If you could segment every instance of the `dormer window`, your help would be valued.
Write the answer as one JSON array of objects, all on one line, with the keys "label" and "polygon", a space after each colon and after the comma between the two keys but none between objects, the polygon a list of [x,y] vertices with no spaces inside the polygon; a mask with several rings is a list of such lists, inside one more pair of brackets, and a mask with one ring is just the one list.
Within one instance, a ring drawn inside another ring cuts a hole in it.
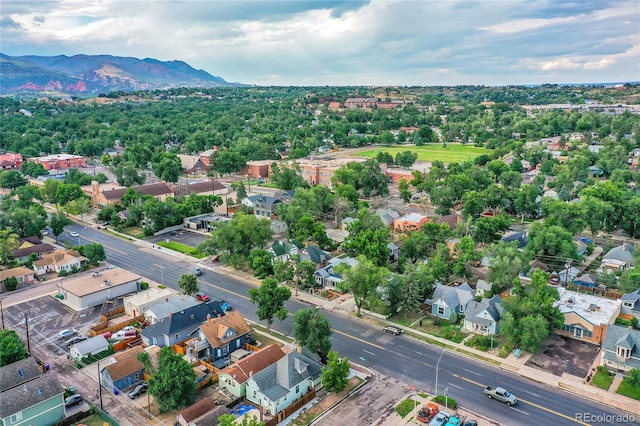
[{"label": "dormer window", "polygon": [[635,303],[634,301],[623,301],[623,306],[627,308],[633,308]]},{"label": "dormer window", "polygon": [[630,358],[631,354],[631,349],[627,348],[624,348],[620,346],[617,346],[617,350],[616,353],[619,358],[627,359]]}]

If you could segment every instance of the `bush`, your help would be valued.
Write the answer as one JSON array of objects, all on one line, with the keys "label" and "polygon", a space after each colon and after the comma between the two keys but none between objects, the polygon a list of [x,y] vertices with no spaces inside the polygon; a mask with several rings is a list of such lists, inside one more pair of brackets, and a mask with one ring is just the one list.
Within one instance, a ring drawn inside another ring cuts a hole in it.
[{"label": "bush", "polygon": [[491,341],[492,340],[490,336],[480,335],[475,335],[464,342],[465,346],[473,347],[480,350],[485,351],[491,348]]},{"label": "bush", "polygon": [[165,289],[168,287],[164,285],[158,285],[158,288],[161,289]]},{"label": "bush", "polygon": [[64,270],[62,270],[58,273],[58,277],[64,277],[68,276],[68,271],[63,269]]},{"label": "bush", "polygon": [[444,395],[440,395],[433,398],[433,401],[444,406],[446,402],[446,407],[449,408],[456,410],[457,406],[457,402],[453,399],[449,397],[445,397]]},{"label": "bush", "polygon": [[620,318],[616,318],[615,323],[623,326],[628,327],[630,326],[634,328],[638,328],[638,323],[639,321],[637,317],[634,317],[630,320]]},{"label": "bush", "polygon": [[149,283],[144,281],[140,283],[140,286],[141,290],[145,290],[149,288]]}]

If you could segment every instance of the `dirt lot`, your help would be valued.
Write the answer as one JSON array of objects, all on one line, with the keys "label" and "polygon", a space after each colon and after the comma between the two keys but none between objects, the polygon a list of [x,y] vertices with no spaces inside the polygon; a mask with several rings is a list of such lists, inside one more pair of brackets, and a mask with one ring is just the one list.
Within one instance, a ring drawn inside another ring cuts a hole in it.
[{"label": "dirt lot", "polygon": [[527,361],[525,365],[543,370],[551,372],[555,375],[560,376],[565,372],[575,376],[582,377],[586,376],[599,350],[598,346],[566,337],[553,334],[545,340],[538,351]]}]

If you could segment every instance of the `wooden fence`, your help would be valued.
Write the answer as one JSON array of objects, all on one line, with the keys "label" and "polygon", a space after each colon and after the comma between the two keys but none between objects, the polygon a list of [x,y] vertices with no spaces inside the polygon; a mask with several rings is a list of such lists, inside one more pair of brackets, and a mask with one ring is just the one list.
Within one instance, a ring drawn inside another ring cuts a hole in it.
[{"label": "wooden fence", "polygon": [[278,413],[275,417],[265,422],[265,426],[275,426],[290,416],[299,409],[314,398],[316,395],[316,391],[312,388],[309,392],[300,399],[291,404],[291,405],[282,411]]},{"label": "wooden fence", "polygon": [[108,321],[105,321],[105,317],[103,314],[102,318],[103,322],[93,327],[89,330],[89,333],[92,337],[106,332],[115,333],[125,327],[139,322],[143,322],[145,318],[143,314],[136,317],[130,319],[111,326],[108,325]]}]

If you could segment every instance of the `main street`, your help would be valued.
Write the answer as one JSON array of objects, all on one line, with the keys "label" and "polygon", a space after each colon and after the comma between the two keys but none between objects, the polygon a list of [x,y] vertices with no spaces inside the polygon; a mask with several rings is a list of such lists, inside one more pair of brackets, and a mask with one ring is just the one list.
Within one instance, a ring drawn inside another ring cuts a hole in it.
[{"label": "main street", "polygon": [[[442,394],[447,387],[449,396],[465,407],[507,425],[588,424],[574,421],[577,413],[585,413],[624,416],[624,412],[528,379],[503,370],[492,365],[460,355],[409,337],[389,335],[368,323],[329,311],[323,311],[333,326],[332,345],[342,356],[411,385],[417,390],[435,393],[437,376],[437,393]],[[72,237],[66,232],[60,236],[60,241],[68,241],[78,245],[96,241],[104,246],[108,263],[131,271],[174,289],[178,289],[177,282],[181,275],[193,272],[195,265],[187,256],[173,256],[160,249],[138,244],[90,228],[74,225],[67,228],[79,232],[79,237]],[[249,301],[248,290],[252,284],[205,269],[199,280],[200,288],[213,298],[224,298],[248,320],[258,321],[253,304]],[[482,387],[486,385],[501,386],[513,392],[520,402],[513,408],[485,397]],[[292,335],[293,324],[290,316],[283,322],[276,321],[272,328],[284,334]],[[285,305],[291,313],[310,305],[293,298]]]}]

